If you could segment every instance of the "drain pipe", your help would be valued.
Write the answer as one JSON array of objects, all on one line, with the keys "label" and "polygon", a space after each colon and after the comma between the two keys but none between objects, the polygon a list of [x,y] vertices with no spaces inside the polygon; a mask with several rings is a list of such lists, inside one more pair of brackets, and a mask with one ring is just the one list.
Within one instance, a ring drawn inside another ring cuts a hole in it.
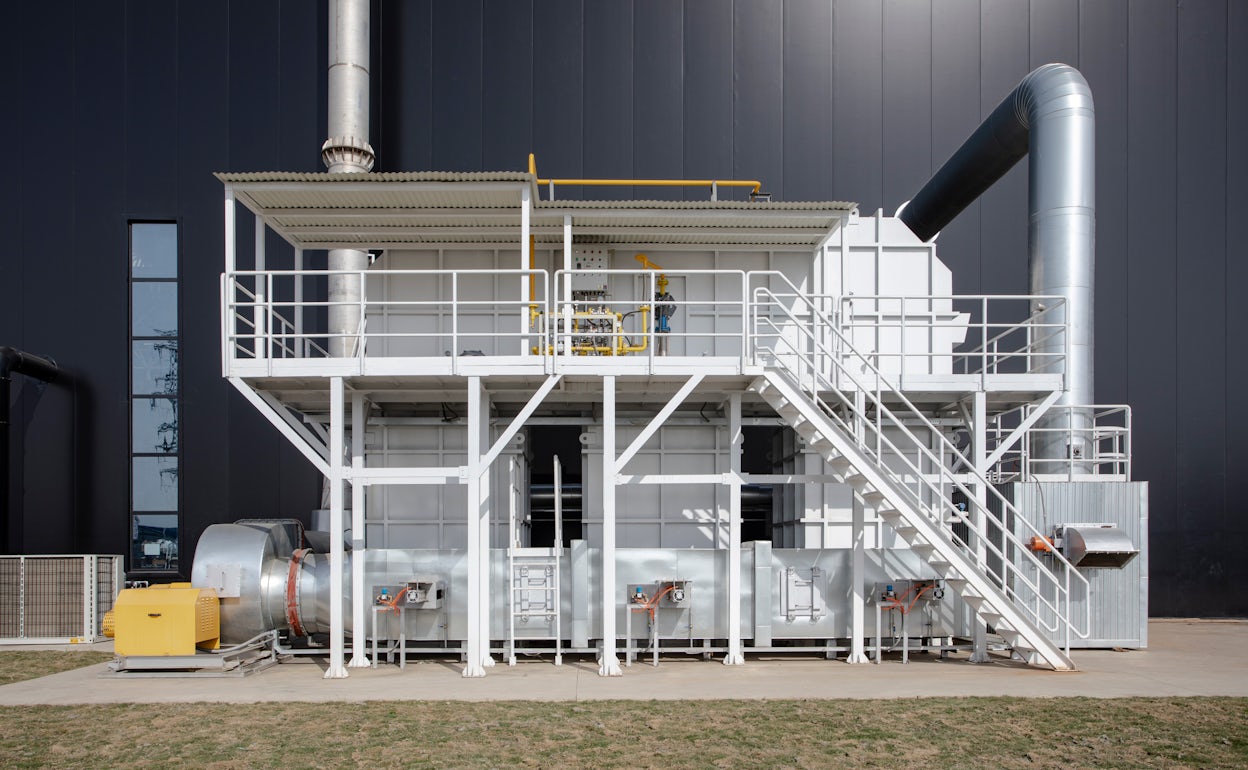
[{"label": "drain pipe", "polygon": [[[1026,155],[1029,159],[1029,240],[1030,292],[1034,295],[1061,295],[1065,308],[1044,316],[1046,323],[1067,323],[1068,340],[1053,339],[1038,346],[1040,354],[1068,355],[1065,362],[1066,388],[1059,405],[1089,405],[1094,403],[1093,316],[1095,223],[1095,132],[1093,98],[1086,80],[1076,69],[1064,64],[1047,64],[1030,72],[902,210],[898,216],[921,240],[928,241]],[[1037,426],[1056,431],[1040,433],[1032,443],[1032,454],[1042,472],[1065,472],[1067,461],[1075,474],[1093,472],[1090,461],[1093,449],[1090,433],[1093,423],[1092,410],[1061,410]]]},{"label": "drain pipe", "polygon": [[23,352],[8,346],[0,346],[0,554],[9,554],[9,549],[10,447],[10,416],[11,374],[18,373],[46,382],[54,381],[60,373],[57,365],[48,359]]},{"label": "drain pipe", "polygon": [[[328,79],[328,138],[321,147],[322,159],[330,173],[366,173],[374,167],[375,154],[369,143],[370,83],[369,67],[370,51],[370,0],[329,0]],[[333,303],[327,308],[330,357],[348,357],[358,354],[358,336],[360,332],[362,287],[359,275],[335,275],[331,272],[328,283],[328,302]],[[368,252],[352,249],[332,249],[328,254],[329,271],[362,271],[368,268]]]}]

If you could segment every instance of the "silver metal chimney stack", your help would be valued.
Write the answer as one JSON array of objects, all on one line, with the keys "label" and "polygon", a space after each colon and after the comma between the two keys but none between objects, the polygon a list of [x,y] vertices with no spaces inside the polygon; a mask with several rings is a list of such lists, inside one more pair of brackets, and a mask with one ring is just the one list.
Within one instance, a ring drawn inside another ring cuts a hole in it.
[{"label": "silver metal chimney stack", "polygon": [[[363,173],[371,170],[376,158],[369,143],[370,43],[370,0],[329,0],[328,137],[321,148],[322,158],[330,173]],[[332,357],[348,357],[358,354],[357,342],[361,321],[360,302],[362,290],[360,276],[330,274],[327,298],[331,304],[328,311],[329,352]],[[332,249],[328,255],[329,271],[364,271],[368,265],[368,252],[350,249]]]},{"label": "silver metal chimney stack", "polygon": [[[1059,405],[1090,405],[1094,403],[1093,317],[1095,230],[1095,125],[1092,93],[1080,72],[1065,64],[1047,64],[1028,74],[904,208],[898,217],[921,239],[928,241],[1025,155],[1029,158],[1029,221],[1030,293],[1038,295],[1061,295],[1065,301],[1065,311],[1045,318],[1068,323],[1068,352],[1064,339],[1040,346],[1043,353],[1068,354],[1065,364],[1066,390]],[[1074,473],[1090,473],[1092,450],[1092,410],[1064,412],[1044,418],[1037,427],[1048,430],[1031,446],[1034,460],[1073,460]],[[1066,472],[1063,464],[1039,462],[1039,472]]]}]

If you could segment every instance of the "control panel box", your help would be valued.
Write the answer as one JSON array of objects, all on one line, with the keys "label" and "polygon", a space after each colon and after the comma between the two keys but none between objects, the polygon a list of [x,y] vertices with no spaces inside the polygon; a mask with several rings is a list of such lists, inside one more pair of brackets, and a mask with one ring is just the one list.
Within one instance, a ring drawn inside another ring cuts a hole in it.
[{"label": "control panel box", "polygon": [[607,293],[608,281],[605,271],[610,269],[610,261],[611,251],[603,248],[589,248],[577,247],[573,249],[572,264],[571,289],[576,292],[587,292],[597,294],[603,294]]},{"label": "control panel box", "polygon": [[691,606],[691,581],[687,579],[665,579],[646,584],[627,584],[627,596],[629,604],[665,608],[687,608]]},{"label": "control panel box", "polygon": [[374,604],[391,605],[407,610],[434,610],[442,608],[445,596],[445,585],[439,578],[427,576],[418,576],[404,583],[374,586],[372,594]]}]

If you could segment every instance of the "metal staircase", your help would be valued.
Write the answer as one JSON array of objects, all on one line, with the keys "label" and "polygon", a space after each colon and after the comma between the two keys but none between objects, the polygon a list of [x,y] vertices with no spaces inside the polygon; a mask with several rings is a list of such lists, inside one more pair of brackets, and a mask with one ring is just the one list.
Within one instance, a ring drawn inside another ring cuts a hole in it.
[{"label": "metal staircase", "polygon": [[[752,302],[752,350],[765,371],[751,386],[812,447],[826,459],[834,475],[853,487],[863,503],[879,516],[1028,663],[1065,671],[1076,668],[1069,657],[1070,635],[1086,636],[1090,624],[1086,609],[1078,624],[1072,616],[1071,583],[1088,583],[1061,554],[1051,550],[1039,556],[1028,547],[1032,538],[1042,536],[973,466],[928,418],[883,376],[870,358],[856,351],[811,298],[788,283],[788,291],[778,294],[767,288],[756,288]],[[968,487],[951,470],[959,459],[970,469]],[[960,510],[951,500],[957,490],[967,499],[967,511]],[[967,524],[965,538],[953,534],[952,523]]]}]

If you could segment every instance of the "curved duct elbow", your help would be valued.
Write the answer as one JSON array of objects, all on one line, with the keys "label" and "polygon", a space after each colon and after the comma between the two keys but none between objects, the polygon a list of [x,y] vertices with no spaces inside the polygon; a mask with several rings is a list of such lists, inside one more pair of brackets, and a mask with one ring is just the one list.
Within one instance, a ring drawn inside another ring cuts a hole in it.
[{"label": "curved duct elbow", "polygon": [[[1045,321],[1066,323],[1066,339],[1051,339],[1038,345],[1042,362],[1065,356],[1066,391],[1060,403],[1067,405],[1094,404],[1093,313],[1095,222],[1095,123],[1092,93],[1082,74],[1066,64],[1047,64],[1028,74],[911,200],[898,216],[921,240],[928,241],[1026,155],[1029,159],[1029,238],[1030,294],[1063,297],[1065,309],[1051,314]],[[1090,457],[1091,414],[1084,410],[1066,411],[1040,425],[1048,430],[1032,451],[1038,459],[1077,461]]]}]

